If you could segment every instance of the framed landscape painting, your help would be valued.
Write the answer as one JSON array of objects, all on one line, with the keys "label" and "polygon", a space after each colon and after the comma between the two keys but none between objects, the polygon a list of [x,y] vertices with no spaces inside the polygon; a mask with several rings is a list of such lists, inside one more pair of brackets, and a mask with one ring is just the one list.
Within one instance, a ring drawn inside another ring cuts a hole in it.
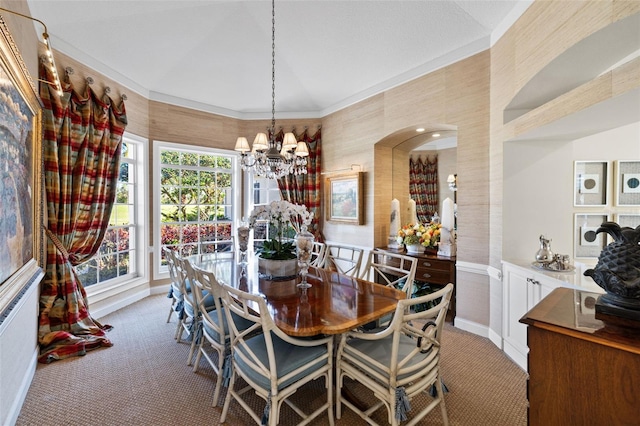
[{"label": "framed landscape painting", "polygon": [[41,109],[35,86],[27,71],[26,67],[4,21],[0,17],[0,323],[29,285],[42,275],[41,262],[43,258],[42,247],[41,172]]},{"label": "framed landscape painting", "polygon": [[325,193],[326,217],[329,222],[346,223],[359,225],[363,224],[363,172],[354,172],[327,177],[325,184]]}]

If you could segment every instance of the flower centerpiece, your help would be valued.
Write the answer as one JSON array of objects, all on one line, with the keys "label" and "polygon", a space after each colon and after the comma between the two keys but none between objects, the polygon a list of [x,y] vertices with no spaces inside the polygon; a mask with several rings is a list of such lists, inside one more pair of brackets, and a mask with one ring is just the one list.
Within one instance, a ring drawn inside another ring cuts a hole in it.
[{"label": "flower centerpiece", "polygon": [[425,248],[437,248],[440,236],[442,225],[439,223],[432,222],[425,225],[420,223],[414,224],[408,224],[404,226],[398,231],[397,238],[397,242],[400,244],[404,244],[408,252],[423,252]]},{"label": "flower centerpiece", "polygon": [[283,260],[296,258],[296,248],[293,239],[289,238],[288,235],[291,228],[298,234],[301,230],[303,225],[307,226],[311,224],[313,217],[313,213],[308,212],[306,206],[291,203],[287,201],[281,200],[272,202],[268,205],[261,205],[256,207],[252,212],[249,219],[249,224],[250,228],[254,228],[258,220],[267,220],[271,227],[270,237],[264,243],[260,252],[260,257],[267,259]]},{"label": "flower centerpiece", "polygon": [[[308,211],[306,206],[294,204],[283,200],[270,202],[270,204],[257,206],[251,213],[249,220],[249,227],[253,229],[258,221],[268,221],[270,226],[269,234],[258,251],[259,265],[259,272],[264,276],[270,278],[288,278],[296,275],[297,259],[295,242],[291,236],[291,232],[300,233],[303,227],[311,224],[313,217],[313,213]],[[269,262],[265,260],[276,261],[289,261],[288,264]]]}]

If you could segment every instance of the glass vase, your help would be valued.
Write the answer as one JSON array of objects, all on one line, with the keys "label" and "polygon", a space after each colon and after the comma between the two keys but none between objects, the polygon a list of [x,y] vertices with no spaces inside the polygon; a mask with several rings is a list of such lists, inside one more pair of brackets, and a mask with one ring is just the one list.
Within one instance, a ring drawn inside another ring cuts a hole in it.
[{"label": "glass vase", "polygon": [[303,289],[310,288],[311,286],[307,281],[307,276],[315,239],[314,235],[307,230],[307,226],[303,225],[300,232],[296,234],[295,238],[298,263],[300,269],[301,281],[297,286]]},{"label": "glass vase", "polygon": [[250,233],[250,229],[248,224],[243,217],[237,229],[238,244],[238,248],[240,252],[241,257],[240,258],[240,264],[245,265],[247,262],[247,255],[248,245]]}]

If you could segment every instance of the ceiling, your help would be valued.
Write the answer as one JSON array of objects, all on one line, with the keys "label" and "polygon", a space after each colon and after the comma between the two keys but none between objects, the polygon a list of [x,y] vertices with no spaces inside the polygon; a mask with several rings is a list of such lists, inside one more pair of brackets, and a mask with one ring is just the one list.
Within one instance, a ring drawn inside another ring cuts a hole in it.
[{"label": "ceiling", "polygon": [[[271,29],[271,1],[223,0],[137,0],[119,1],[27,0],[32,16],[45,22],[54,48],[150,99],[207,111],[241,119],[267,118],[271,116]],[[281,118],[312,118],[321,117],[380,92],[486,49],[526,10],[532,0],[397,0],[393,1],[323,0],[278,0],[275,5],[276,117]]]}]

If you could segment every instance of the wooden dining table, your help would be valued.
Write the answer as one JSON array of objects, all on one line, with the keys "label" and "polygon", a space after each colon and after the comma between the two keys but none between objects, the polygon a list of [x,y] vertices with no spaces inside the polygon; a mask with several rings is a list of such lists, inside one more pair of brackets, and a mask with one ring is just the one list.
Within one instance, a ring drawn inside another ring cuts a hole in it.
[{"label": "wooden dining table", "polygon": [[276,280],[263,277],[258,272],[258,258],[254,252],[248,251],[245,263],[240,262],[240,254],[232,252],[221,252],[197,256],[192,259],[198,267],[212,272],[220,283],[254,294],[262,295],[266,300],[268,308],[277,326],[288,335],[300,337],[322,335],[337,335],[369,323],[395,311],[398,300],[404,299],[406,295],[403,291],[365,280],[345,275],[329,269],[310,267],[306,280],[312,286],[307,289],[301,289],[296,285],[302,280],[299,276],[293,279]]}]

